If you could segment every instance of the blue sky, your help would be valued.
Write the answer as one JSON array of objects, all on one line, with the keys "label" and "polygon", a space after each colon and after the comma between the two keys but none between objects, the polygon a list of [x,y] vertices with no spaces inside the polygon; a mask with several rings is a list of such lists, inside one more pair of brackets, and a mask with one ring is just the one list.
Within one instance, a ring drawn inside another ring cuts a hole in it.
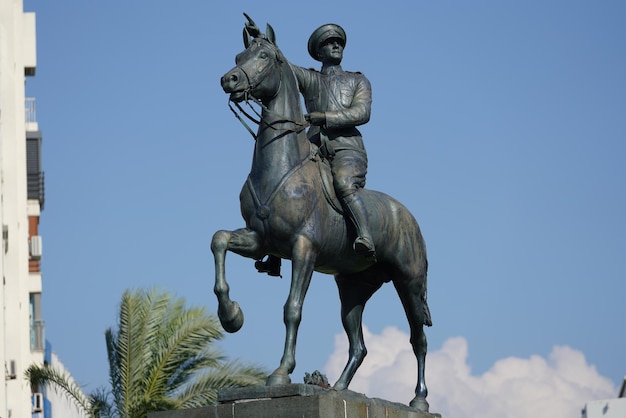
[{"label": "blue sky", "polygon": [[[115,323],[118,302],[125,288],[159,286],[215,313],[210,239],[216,230],[241,228],[238,195],[250,166],[253,140],[230,112],[218,79],[234,65],[234,56],[243,49],[241,34],[245,11],[262,27],[271,22],[283,53],[296,65],[319,66],[306,53],[307,38],[317,26],[331,21],[343,25],[348,35],[343,68],[363,72],[373,85],[373,119],[362,129],[370,161],[367,186],[400,199],[418,218],[427,243],[429,258],[429,301],[435,326],[427,330],[430,350],[437,353],[458,337],[469,346],[465,361],[473,376],[482,376],[502,359],[550,358],[556,347],[570,347],[616,389],[626,372],[626,336],[622,330],[626,307],[626,163],[626,3],[614,1],[412,1],[358,2],[316,1],[314,7],[294,2],[186,2],[69,0],[62,2],[27,0],[24,9],[37,12],[38,75],[27,80],[27,95],[37,99],[37,118],[44,137],[43,160],[46,177],[46,204],[39,227],[44,238],[43,280],[46,335],[65,365],[88,390],[107,384],[104,330]],[[283,342],[282,310],[289,282],[255,273],[253,262],[230,253],[226,264],[232,295],[243,307],[247,322],[239,333],[227,336],[222,345],[229,355],[273,369],[279,363]],[[332,277],[316,275],[306,300],[293,381],[301,381],[304,373],[324,368],[335,349],[335,337],[342,334],[337,293]],[[408,327],[394,289],[387,285],[369,302],[364,319],[370,333],[379,337],[391,328],[407,333]],[[443,401],[430,409],[440,412],[453,411]]]}]

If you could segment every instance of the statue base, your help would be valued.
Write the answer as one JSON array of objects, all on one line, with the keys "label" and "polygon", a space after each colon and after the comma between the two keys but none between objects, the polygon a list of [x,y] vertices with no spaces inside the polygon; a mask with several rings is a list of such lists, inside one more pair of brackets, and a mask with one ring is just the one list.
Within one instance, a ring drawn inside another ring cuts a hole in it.
[{"label": "statue base", "polygon": [[441,414],[426,413],[417,411],[405,405],[378,399],[371,399],[361,394],[347,390],[339,391],[306,384],[291,384],[287,385],[223,389],[218,394],[218,405],[193,409],[150,413],[147,418],[292,418],[296,417],[315,418],[441,418]]}]

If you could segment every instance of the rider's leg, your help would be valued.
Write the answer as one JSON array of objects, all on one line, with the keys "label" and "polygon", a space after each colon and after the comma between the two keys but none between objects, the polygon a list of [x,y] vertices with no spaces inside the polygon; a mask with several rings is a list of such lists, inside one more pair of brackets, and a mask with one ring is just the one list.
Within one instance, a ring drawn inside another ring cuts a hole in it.
[{"label": "rider's leg", "polygon": [[281,258],[273,255],[268,255],[267,260],[263,261],[264,260],[259,260],[255,262],[255,268],[261,273],[266,273],[271,276],[282,277],[280,273],[281,269]]},{"label": "rider's leg", "polygon": [[357,237],[353,244],[353,249],[358,255],[375,257],[375,249],[373,241],[371,237],[367,209],[362,200],[358,191],[343,198],[343,204],[350,220],[355,226],[357,233]]},{"label": "rider's leg", "polygon": [[368,213],[360,195],[360,191],[365,185],[365,181],[367,169],[367,158],[365,152],[354,150],[341,150],[336,152],[335,156],[331,161],[331,169],[333,176],[333,183],[337,194],[340,198],[345,211],[350,221],[356,227],[357,237],[353,244],[353,248],[356,253],[364,256],[375,257],[375,247],[370,233]]}]

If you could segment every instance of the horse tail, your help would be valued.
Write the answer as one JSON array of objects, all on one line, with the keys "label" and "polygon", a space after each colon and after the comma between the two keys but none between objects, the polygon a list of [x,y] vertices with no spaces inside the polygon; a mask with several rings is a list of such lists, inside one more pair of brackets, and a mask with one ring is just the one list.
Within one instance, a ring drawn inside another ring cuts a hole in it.
[{"label": "horse tail", "polygon": [[430,310],[427,301],[427,288],[426,284],[424,284],[424,288],[421,297],[423,312],[423,324],[427,326],[432,326],[432,322]]}]

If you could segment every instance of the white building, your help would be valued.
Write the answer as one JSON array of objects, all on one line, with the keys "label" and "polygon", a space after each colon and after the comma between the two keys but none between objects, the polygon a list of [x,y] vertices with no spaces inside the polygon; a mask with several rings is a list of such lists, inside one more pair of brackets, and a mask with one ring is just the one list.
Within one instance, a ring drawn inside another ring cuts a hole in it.
[{"label": "white building", "polygon": [[[61,392],[48,388],[40,388],[41,392],[42,407],[40,412],[34,412],[31,418],[88,418],[77,408],[76,404]],[[57,356],[52,350],[50,345],[47,341],[45,353],[45,361],[56,369],[63,372],[66,371],[65,367]]]},{"label": "white building", "polygon": [[611,399],[591,401],[586,404],[582,411],[582,418],[626,418],[626,378],[625,376],[617,398]]},{"label": "white building", "polygon": [[42,241],[38,233],[39,217],[44,204],[44,185],[41,161],[41,146],[42,136],[37,124],[34,99],[26,98],[26,79],[35,75],[36,65],[36,26],[35,13],[23,12],[23,0],[0,0],[0,224],[2,228],[2,245],[0,249],[0,268],[2,281],[0,287],[0,360],[5,372],[0,374],[3,385],[0,391],[0,418],[67,418],[79,416],[76,410],[52,417],[52,403],[55,396],[48,397],[36,387],[34,394],[23,374],[30,364],[54,363],[52,353],[47,349],[41,312],[42,282],[40,263],[42,252]]}]

